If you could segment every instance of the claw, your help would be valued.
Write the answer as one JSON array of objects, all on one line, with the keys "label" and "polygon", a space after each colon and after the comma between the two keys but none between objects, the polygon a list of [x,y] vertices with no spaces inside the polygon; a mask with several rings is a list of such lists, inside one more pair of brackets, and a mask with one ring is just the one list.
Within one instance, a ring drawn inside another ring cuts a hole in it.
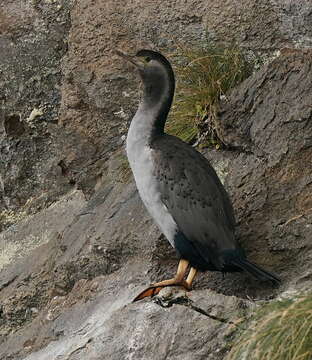
[{"label": "claw", "polygon": [[164,286],[160,286],[156,287],[151,286],[149,287],[143,291],[138,295],[135,298],[132,302],[135,302],[140,300],[146,297],[152,297],[156,295],[160,292],[163,287]]}]

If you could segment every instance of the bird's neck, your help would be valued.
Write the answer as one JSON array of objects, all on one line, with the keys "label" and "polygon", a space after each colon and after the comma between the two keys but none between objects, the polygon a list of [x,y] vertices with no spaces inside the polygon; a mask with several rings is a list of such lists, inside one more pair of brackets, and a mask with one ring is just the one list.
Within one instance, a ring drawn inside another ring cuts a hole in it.
[{"label": "bird's neck", "polygon": [[149,117],[151,122],[153,132],[160,134],[163,134],[166,120],[171,106],[174,94],[174,81],[168,77],[165,79],[161,79],[151,85],[149,84],[144,84],[144,89],[143,98],[138,110],[138,112],[141,111],[146,114],[149,113]]},{"label": "bird's neck", "polygon": [[164,134],[164,127],[172,102],[174,94],[175,85],[173,73],[168,72],[162,78],[158,78],[153,81],[143,82],[144,87],[143,96],[137,111],[131,123],[130,132],[137,131],[141,137],[147,137],[152,138],[156,136]]}]

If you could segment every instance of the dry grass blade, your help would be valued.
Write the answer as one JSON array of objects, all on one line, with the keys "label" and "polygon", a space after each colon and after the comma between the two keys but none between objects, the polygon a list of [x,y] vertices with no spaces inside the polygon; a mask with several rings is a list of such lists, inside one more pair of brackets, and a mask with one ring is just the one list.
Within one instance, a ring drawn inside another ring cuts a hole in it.
[{"label": "dry grass blade", "polygon": [[239,335],[226,359],[229,360],[291,360],[312,360],[312,295],[305,295],[293,300],[276,301],[260,309],[254,317],[247,329]]},{"label": "dry grass blade", "polygon": [[218,147],[222,146],[222,140],[218,137],[216,124],[217,118],[218,106],[220,99],[229,90],[247,78],[252,72],[253,68],[253,64],[247,62],[241,51],[235,47],[228,48],[219,46],[215,46],[207,45],[201,48],[190,48],[179,45],[177,51],[173,55],[176,59],[175,71],[177,75],[177,89],[175,102],[173,106],[171,115],[166,127],[167,132],[180,137],[185,141],[190,142],[194,142],[195,138],[201,138],[205,145]]}]

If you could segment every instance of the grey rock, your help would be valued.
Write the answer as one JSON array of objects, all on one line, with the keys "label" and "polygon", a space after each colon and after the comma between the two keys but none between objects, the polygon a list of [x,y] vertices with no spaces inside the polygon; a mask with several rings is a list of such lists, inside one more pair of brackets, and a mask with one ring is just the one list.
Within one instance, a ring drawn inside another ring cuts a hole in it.
[{"label": "grey rock", "polygon": [[38,215],[29,216],[20,220],[17,224],[13,225],[8,229],[0,233],[0,270],[8,264],[17,261],[20,257],[24,257],[35,248],[50,241],[56,234],[61,234],[67,225],[71,223],[80,210],[84,205],[85,201],[84,194],[80,191],[75,191],[68,194],[56,203],[45,209]]}]

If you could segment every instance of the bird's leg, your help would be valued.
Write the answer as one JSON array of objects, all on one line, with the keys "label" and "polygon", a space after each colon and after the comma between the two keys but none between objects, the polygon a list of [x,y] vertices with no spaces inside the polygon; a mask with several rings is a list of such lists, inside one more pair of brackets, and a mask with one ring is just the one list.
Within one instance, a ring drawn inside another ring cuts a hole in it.
[{"label": "bird's leg", "polygon": [[189,262],[189,261],[182,259],[181,259],[179,263],[177,271],[175,277],[171,279],[167,280],[163,280],[163,281],[152,284],[151,287],[163,287],[175,285],[182,285],[183,282],[184,284],[184,280],[183,279],[186,273]]},{"label": "bird's leg", "polygon": [[[142,292],[133,300],[134,302],[142,299],[146,297],[151,296],[151,297],[159,293],[162,288],[168,286],[173,286],[175,285],[182,286],[188,290],[191,288],[188,284],[192,285],[191,284],[195,276],[196,272],[197,271],[193,268],[192,267],[189,275],[187,279],[189,279],[189,282],[185,281],[184,279],[189,263],[190,262],[184,259],[181,259],[179,263],[178,268],[176,274],[174,278],[155,283],[150,286]],[[195,273],[190,277],[192,270],[192,268]]]},{"label": "bird's leg", "polygon": [[197,269],[192,267],[191,267],[190,271],[185,282],[186,282],[188,289],[191,289],[192,284],[195,277],[197,273]]}]

